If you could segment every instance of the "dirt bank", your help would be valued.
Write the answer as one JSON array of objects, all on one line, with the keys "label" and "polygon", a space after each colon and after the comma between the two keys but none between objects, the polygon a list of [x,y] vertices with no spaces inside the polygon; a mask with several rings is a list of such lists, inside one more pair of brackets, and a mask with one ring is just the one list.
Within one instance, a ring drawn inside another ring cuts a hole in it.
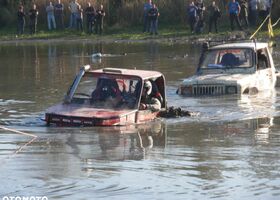
[{"label": "dirt bank", "polygon": [[[92,37],[81,36],[49,38],[46,37],[42,38],[20,38],[16,37],[12,38],[13,37],[2,39],[0,39],[0,45],[4,44],[33,43],[60,43],[69,42],[73,43],[77,42],[82,43],[101,43],[99,42],[106,43],[148,43],[152,42],[165,43],[184,43],[188,42],[195,43],[199,43],[208,40],[218,40],[239,39],[250,38],[250,32],[245,32],[237,31],[235,32],[230,32],[215,34],[188,35],[186,36],[145,36],[139,39],[133,39],[133,37],[129,38],[124,38],[119,36],[115,37],[114,35],[96,36]],[[268,40],[265,38],[261,38],[261,40]],[[279,40],[279,37],[276,37],[275,40]]]}]

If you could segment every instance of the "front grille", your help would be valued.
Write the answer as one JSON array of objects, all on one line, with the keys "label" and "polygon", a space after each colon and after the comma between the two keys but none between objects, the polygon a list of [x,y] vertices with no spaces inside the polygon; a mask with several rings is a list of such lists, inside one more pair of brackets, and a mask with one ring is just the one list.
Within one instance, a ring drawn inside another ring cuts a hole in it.
[{"label": "front grille", "polygon": [[221,95],[225,94],[225,89],[224,85],[193,85],[193,95]]}]

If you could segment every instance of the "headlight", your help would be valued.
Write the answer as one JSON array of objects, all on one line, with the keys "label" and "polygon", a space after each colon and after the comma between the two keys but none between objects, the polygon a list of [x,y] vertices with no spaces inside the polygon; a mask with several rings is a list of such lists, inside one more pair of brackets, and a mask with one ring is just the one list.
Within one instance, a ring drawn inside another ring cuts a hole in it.
[{"label": "headlight", "polygon": [[237,92],[237,87],[235,86],[226,86],[226,94],[236,94]]},{"label": "headlight", "polygon": [[184,95],[191,95],[192,93],[192,86],[190,85],[186,86],[181,86],[181,94]]}]

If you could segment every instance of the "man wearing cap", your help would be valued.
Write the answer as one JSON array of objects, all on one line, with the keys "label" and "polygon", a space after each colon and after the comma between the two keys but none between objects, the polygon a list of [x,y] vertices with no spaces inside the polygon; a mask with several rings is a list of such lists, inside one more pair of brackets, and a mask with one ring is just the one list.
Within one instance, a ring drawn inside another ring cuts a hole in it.
[{"label": "man wearing cap", "polygon": [[146,110],[159,111],[161,108],[161,104],[159,100],[151,95],[152,91],[152,85],[150,81],[145,81],[144,84],[142,93],[141,97],[140,108],[138,109],[142,110]]}]

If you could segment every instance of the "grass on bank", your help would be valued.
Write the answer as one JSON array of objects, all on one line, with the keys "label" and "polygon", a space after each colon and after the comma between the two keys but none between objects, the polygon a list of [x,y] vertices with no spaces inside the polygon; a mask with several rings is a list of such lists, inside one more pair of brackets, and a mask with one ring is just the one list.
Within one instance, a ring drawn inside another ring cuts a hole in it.
[{"label": "grass on bank", "polygon": [[[159,39],[170,38],[191,37],[197,38],[214,37],[227,38],[233,34],[228,25],[224,25],[219,28],[219,33],[208,33],[208,26],[205,26],[203,33],[199,34],[192,34],[190,31],[188,26],[184,25],[176,25],[172,26],[168,25],[159,25],[159,34],[155,36],[148,33],[142,33],[142,26],[128,27],[124,28],[115,26],[116,27],[106,27],[102,36],[94,34],[89,35],[85,32],[80,32],[76,30],[69,29],[50,31],[46,30],[45,28],[39,27],[37,33],[30,36],[28,26],[25,30],[25,34],[21,35],[16,35],[16,28],[4,28],[0,29],[0,40],[4,41],[15,40],[15,39],[20,40],[46,39],[97,39],[101,38],[105,40],[108,39],[131,40],[142,40],[158,38]],[[266,29],[262,29],[256,36],[258,38],[266,38],[268,35]],[[275,37],[280,37],[280,26],[274,28],[274,33]],[[244,31],[248,37],[256,30],[251,28]]]}]

